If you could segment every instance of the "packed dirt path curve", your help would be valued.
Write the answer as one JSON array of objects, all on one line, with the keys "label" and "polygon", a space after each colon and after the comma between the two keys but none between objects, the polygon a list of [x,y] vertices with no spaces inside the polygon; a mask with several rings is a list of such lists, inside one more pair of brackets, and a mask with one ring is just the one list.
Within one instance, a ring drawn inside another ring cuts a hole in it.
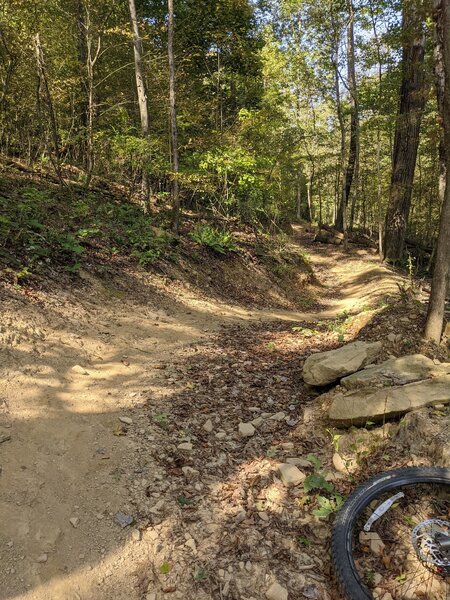
[{"label": "packed dirt path curve", "polygon": [[[195,353],[195,344],[223,325],[252,320],[288,319],[293,321],[331,318],[344,310],[355,311],[396,290],[399,278],[377,261],[376,256],[355,248],[348,256],[332,246],[308,247],[311,263],[321,282],[320,294],[323,308],[319,313],[287,311],[253,310],[198,299],[191,294],[153,289],[151,282],[140,281],[139,295],[126,294],[85,274],[85,286],[31,297],[10,289],[1,292],[0,342],[1,370],[0,411],[0,552],[2,567],[0,574],[0,599],[9,600],[139,600],[145,596],[136,584],[136,573],[147,565],[156,539],[144,533],[142,540],[135,526],[121,528],[114,518],[117,512],[134,515],[129,491],[140,476],[139,463],[145,444],[154,442],[153,425],[142,417],[144,408],[167,395],[174,383],[160,367],[178,357]],[[132,417],[131,427],[119,419]]]}]

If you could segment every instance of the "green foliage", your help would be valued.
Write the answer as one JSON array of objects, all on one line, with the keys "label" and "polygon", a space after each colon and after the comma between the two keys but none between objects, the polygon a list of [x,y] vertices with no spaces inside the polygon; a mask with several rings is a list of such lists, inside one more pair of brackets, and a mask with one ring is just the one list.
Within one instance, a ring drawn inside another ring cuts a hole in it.
[{"label": "green foliage", "polygon": [[171,572],[172,568],[172,564],[167,561],[165,561],[160,565],[159,570],[159,572],[164,575],[168,574]]},{"label": "green foliage", "polygon": [[315,500],[318,507],[312,510],[312,514],[320,518],[326,518],[331,514],[339,510],[344,502],[344,497],[335,490],[334,485],[326,480],[326,472],[323,471],[321,461],[314,455],[310,454],[306,457],[314,465],[314,472],[306,477],[304,481],[304,491],[308,493],[315,490],[322,490],[327,493],[327,496],[316,493]]},{"label": "green foliage", "polygon": [[217,229],[206,224],[198,224],[192,233],[190,233],[190,237],[200,245],[208,247],[217,253],[224,255],[230,252],[234,252],[238,250],[238,247],[231,233],[226,231]]},{"label": "green foliage", "polygon": [[33,187],[24,187],[17,190],[13,196],[0,196],[0,257],[11,267],[18,263],[27,268],[27,276],[44,269],[53,264],[60,264],[70,273],[75,274],[80,270],[85,253],[92,248],[103,247],[109,252],[115,253],[120,252],[135,257],[142,266],[147,266],[163,256],[170,256],[169,249],[173,238],[166,232],[153,226],[151,217],[144,215],[139,206],[127,203],[119,203],[107,201],[93,193],[80,195],[67,196],[50,190]]},{"label": "green foliage", "polygon": [[307,476],[304,482],[304,489],[307,493],[313,490],[322,489],[330,492],[333,490],[333,486],[331,483],[327,482],[325,478],[322,474],[318,473],[314,473]]},{"label": "green foliage", "polygon": [[198,582],[200,582],[205,581],[208,577],[208,575],[206,569],[202,567],[200,567],[195,571],[194,576],[194,580]]}]

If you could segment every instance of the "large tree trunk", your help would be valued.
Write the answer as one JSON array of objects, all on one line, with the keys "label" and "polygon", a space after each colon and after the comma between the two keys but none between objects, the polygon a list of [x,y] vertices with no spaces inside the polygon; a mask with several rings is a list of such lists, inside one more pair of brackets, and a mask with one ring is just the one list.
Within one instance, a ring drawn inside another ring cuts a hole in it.
[{"label": "large tree trunk", "polygon": [[434,17],[436,28],[436,86],[438,107],[441,115],[444,134],[445,166],[445,190],[443,194],[443,202],[441,210],[439,234],[436,249],[436,258],[428,313],[424,335],[426,339],[439,342],[441,338],[444,318],[445,304],[450,266],[450,34],[450,0],[434,0]]},{"label": "large tree trunk", "polygon": [[169,93],[170,115],[171,143],[172,165],[173,178],[172,181],[172,227],[175,233],[178,233],[180,218],[180,203],[178,175],[179,169],[178,144],[178,135],[176,105],[175,73],[174,52],[173,46],[174,36],[174,13],[173,0],[168,0],[168,49],[169,71]]},{"label": "large tree trunk", "polygon": [[405,237],[409,216],[421,121],[426,98],[424,60],[425,46],[424,19],[416,0],[403,0],[403,21],[402,26],[404,38],[402,60],[402,80],[400,94],[400,105],[396,125],[393,154],[392,172],[389,203],[385,222],[384,259],[395,261],[402,258]]},{"label": "large tree trunk", "polygon": [[[347,78],[350,97],[350,136],[348,160],[345,174],[344,189],[341,199],[336,222],[337,227],[342,231],[344,226],[344,211],[348,208],[353,182],[357,183],[359,160],[359,116],[358,95],[356,78],[355,55],[354,26],[354,8],[352,0],[348,4],[347,45],[347,67],[348,73]],[[351,205],[349,225],[350,231],[353,227],[355,211],[356,195]]]},{"label": "large tree trunk", "polygon": [[[136,11],[135,0],[129,0],[130,17],[133,34],[134,62],[137,93],[141,124],[141,133],[143,138],[148,138],[149,132],[149,118],[147,100],[147,94],[143,69],[143,60],[142,62],[143,51],[142,40],[140,36]],[[148,211],[148,200],[150,191],[149,186],[149,177],[145,164],[142,169],[142,199],[144,212]]]}]

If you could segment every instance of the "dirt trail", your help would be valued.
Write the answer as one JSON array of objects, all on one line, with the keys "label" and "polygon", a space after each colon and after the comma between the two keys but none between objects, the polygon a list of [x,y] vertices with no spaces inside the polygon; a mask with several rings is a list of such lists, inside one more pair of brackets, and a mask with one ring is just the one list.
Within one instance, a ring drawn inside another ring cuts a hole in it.
[{"label": "dirt trail", "polygon": [[[148,302],[142,302],[86,275],[87,283],[82,289],[61,291],[34,302],[19,293],[9,291],[3,296],[0,329],[2,384],[0,394],[0,438],[10,435],[10,439],[0,443],[0,552],[2,567],[0,574],[0,599],[5,600],[141,600],[143,590],[136,585],[136,571],[142,573],[155,548],[165,541],[155,539],[155,532],[146,531],[141,541],[136,527],[120,528],[113,516],[119,511],[133,516],[130,490],[137,485],[148,485],[155,476],[159,481],[167,477],[145,452],[145,446],[159,442],[145,409],[161,403],[178,383],[159,367],[195,352],[195,344],[223,325],[246,321],[284,319],[295,321],[330,318],[343,311],[355,311],[389,293],[396,292],[398,278],[366,252],[358,249],[345,259],[339,248],[310,246],[310,259],[323,285],[321,289],[323,308],[319,313],[284,311],[256,310],[154,292],[148,284]],[[118,417],[131,417],[134,422],[128,428]],[[145,474],[139,465],[146,459]],[[169,593],[168,598],[180,597]]]}]

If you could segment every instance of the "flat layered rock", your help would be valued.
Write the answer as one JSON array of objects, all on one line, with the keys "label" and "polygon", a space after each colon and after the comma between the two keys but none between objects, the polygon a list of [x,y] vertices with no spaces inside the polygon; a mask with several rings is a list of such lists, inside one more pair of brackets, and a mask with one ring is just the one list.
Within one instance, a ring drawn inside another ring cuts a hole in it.
[{"label": "flat layered rock", "polygon": [[366,342],[358,341],[346,345],[335,350],[313,354],[306,359],[303,369],[303,379],[307,384],[317,386],[326,385],[335,381],[345,376],[356,372],[373,362],[380,354],[382,347],[381,342],[374,342],[370,343]]},{"label": "flat layered rock", "polygon": [[341,379],[341,385],[348,390],[352,390],[364,387],[375,385],[391,386],[408,384],[417,381],[423,380],[441,375],[450,374],[450,363],[435,364],[432,360],[421,354],[415,354],[396,358],[390,359],[378,365],[369,367],[345,377]]},{"label": "flat layered rock", "polygon": [[370,389],[362,389],[335,396],[329,411],[329,419],[339,426],[364,425],[368,422],[380,422],[406,413],[416,409],[437,404],[445,404],[450,403],[450,375],[444,375],[423,381],[395,387],[388,387],[376,390]]}]

